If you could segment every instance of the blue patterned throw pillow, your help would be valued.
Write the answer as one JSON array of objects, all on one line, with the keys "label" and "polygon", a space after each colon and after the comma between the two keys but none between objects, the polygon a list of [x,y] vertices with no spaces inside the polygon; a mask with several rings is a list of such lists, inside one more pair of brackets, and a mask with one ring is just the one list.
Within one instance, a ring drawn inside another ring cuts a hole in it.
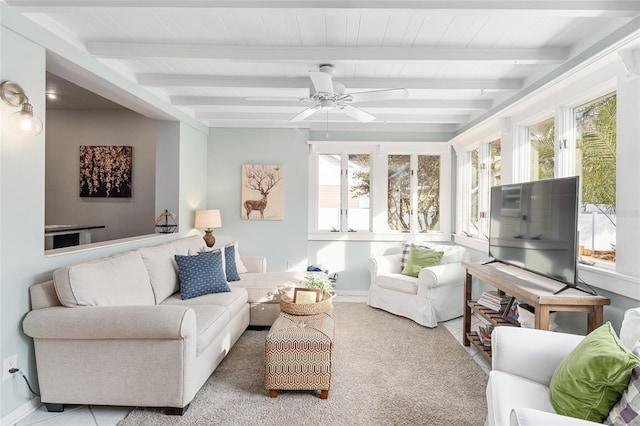
[{"label": "blue patterned throw pillow", "polygon": [[226,277],[228,281],[239,281],[240,279],[235,260],[235,246],[232,244],[224,247],[225,269]]},{"label": "blue patterned throw pillow", "polygon": [[187,256],[175,255],[175,259],[179,269],[179,276],[181,284],[181,299],[184,300],[212,293],[227,292],[231,291],[226,281],[222,263],[222,254],[219,250],[212,252],[206,252],[193,256]]}]

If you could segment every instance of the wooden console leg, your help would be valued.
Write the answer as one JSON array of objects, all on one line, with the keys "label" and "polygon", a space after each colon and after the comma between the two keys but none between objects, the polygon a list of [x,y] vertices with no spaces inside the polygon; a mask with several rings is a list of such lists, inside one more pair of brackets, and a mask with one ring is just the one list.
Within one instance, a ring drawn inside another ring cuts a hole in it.
[{"label": "wooden console leg", "polygon": [[272,398],[276,398],[278,394],[278,391],[273,389],[272,388],[269,392],[270,397]]},{"label": "wooden console leg", "polygon": [[326,390],[321,390],[321,393],[320,398],[323,399],[327,399],[328,397],[328,392],[330,391]]}]

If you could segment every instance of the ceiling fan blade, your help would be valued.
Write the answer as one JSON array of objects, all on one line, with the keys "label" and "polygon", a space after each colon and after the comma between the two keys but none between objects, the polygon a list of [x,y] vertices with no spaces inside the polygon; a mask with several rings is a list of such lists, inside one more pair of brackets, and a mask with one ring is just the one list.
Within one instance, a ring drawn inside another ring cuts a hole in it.
[{"label": "ceiling fan blade", "polygon": [[293,102],[316,102],[311,99],[307,98],[280,97],[245,97],[244,100],[249,101],[272,101]]},{"label": "ceiling fan blade", "polygon": [[351,117],[356,119],[362,122],[369,122],[375,120],[376,117],[358,108],[348,105],[340,106],[340,110]]},{"label": "ceiling fan blade", "polygon": [[316,106],[308,108],[304,110],[300,113],[289,120],[289,122],[298,122],[303,120],[310,116],[321,108],[318,104]]},{"label": "ceiling fan blade", "polygon": [[316,92],[321,93],[333,94],[334,92],[333,84],[331,75],[325,72],[319,71],[309,71],[309,74]]},{"label": "ceiling fan blade", "polygon": [[388,100],[403,99],[408,96],[408,91],[403,88],[398,88],[394,89],[389,89],[361,92],[351,93],[347,96],[350,97],[352,103],[361,102],[371,101]]}]

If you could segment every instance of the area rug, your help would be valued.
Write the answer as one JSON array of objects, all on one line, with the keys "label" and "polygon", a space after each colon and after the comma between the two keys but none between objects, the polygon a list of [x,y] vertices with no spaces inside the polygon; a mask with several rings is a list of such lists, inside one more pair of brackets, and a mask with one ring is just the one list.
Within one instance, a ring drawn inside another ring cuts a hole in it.
[{"label": "area rug", "polygon": [[247,330],[195,397],[186,413],[181,417],[163,415],[159,409],[136,408],[121,422],[119,426],[160,425],[445,425],[483,425],[486,415],[485,390],[488,377],[442,324],[430,330],[411,321],[368,306],[362,303],[337,303],[333,305],[336,328],[334,356],[334,381],[327,400],[320,399],[317,391],[280,391],[277,398],[270,398],[263,385],[264,343],[268,331]]}]

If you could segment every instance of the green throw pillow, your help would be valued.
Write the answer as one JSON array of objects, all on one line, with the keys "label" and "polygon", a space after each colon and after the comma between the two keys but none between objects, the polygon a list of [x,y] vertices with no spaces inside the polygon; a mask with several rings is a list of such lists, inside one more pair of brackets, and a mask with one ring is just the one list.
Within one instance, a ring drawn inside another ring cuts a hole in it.
[{"label": "green throw pillow", "polygon": [[444,253],[418,247],[414,244],[411,244],[410,252],[407,261],[407,263],[401,273],[408,276],[417,277],[421,269],[425,267],[438,265]]},{"label": "green throw pillow", "polygon": [[640,359],[625,347],[618,338],[610,323],[608,322],[589,334],[585,338],[557,367],[551,379],[550,386],[550,399],[555,410],[559,414],[592,421],[602,423],[623,392],[628,386],[632,369],[640,364]]}]

